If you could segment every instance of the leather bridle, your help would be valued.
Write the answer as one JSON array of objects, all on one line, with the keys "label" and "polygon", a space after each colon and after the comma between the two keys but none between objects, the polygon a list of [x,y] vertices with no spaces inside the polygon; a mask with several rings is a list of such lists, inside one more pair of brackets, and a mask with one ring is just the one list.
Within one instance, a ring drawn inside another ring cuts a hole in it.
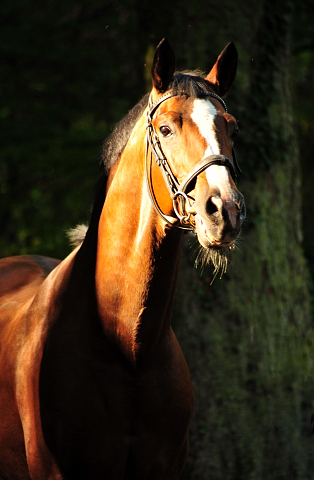
[{"label": "leather bridle", "polygon": [[[168,91],[153,103],[151,93],[148,103],[146,133],[145,165],[147,186],[150,198],[155,209],[159,216],[169,225],[186,230],[195,230],[191,221],[191,214],[186,211],[186,203],[191,207],[188,192],[193,190],[198,175],[212,165],[226,166],[229,170],[232,177],[235,183],[237,178],[236,172],[242,173],[237,161],[234,149],[232,147],[233,162],[227,157],[223,155],[211,155],[198,162],[188,173],[180,183],[174,175],[168,162],[162,150],[160,141],[152,122],[153,116],[160,104],[166,100],[172,97],[185,94],[179,94],[173,91]],[[178,221],[174,224],[173,217],[166,216],[161,210],[155,196],[152,184],[151,169],[152,155],[148,163],[148,154],[149,148],[154,156],[157,164],[160,168],[168,190],[173,202],[173,207]],[[209,91],[206,95],[217,99],[227,111],[226,105],[222,98]]]}]

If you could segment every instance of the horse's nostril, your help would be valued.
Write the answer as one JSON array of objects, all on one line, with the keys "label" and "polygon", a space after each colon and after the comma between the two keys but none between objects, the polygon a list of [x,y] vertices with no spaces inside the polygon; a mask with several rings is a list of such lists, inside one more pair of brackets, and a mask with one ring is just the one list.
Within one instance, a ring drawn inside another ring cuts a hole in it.
[{"label": "horse's nostril", "polygon": [[206,212],[208,215],[212,215],[218,212],[222,205],[222,202],[220,198],[218,197],[213,196],[209,198],[206,203]]}]

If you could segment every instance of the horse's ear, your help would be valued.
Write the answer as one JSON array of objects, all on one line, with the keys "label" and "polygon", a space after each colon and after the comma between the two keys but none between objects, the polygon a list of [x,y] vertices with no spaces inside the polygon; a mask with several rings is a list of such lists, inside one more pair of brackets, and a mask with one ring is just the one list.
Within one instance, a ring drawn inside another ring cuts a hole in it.
[{"label": "horse's ear", "polygon": [[238,55],[237,50],[233,42],[230,42],[220,54],[215,64],[207,76],[206,80],[213,84],[215,90],[220,96],[224,96],[229,90],[235,78],[237,69],[238,59]]},{"label": "horse's ear", "polygon": [[175,69],[175,57],[173,52],[167,39],[165,37],[159,44],[156,49],[153,61],[152,70],[152,80],[154,88],[160,93],[164,93],[168,88],[169,84],[172,79]]}]

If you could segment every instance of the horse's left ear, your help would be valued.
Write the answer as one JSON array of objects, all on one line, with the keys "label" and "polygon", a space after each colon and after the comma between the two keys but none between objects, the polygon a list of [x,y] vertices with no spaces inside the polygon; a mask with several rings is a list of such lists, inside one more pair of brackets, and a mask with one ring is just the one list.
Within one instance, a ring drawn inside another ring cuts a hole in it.
[{"label": "horse's left ear", "polygon": [[159,44],[156,49],[153,61],[152,70],[152,80],[154,88],[160,93],[164,93],[168,88],[169,84],[172,79],[175,69],[175,57],[173,52],[167,39],[165,37]]},{"label": "horse's left ear", "polygon": [[238,59],[238,55],[237,50],[233,42],[230,42],[220,54],[215,64],[208,75],[207,74],[206,80],[213,84],[215,90],[221,97],[227,94],[235,78],[237,69]]}]

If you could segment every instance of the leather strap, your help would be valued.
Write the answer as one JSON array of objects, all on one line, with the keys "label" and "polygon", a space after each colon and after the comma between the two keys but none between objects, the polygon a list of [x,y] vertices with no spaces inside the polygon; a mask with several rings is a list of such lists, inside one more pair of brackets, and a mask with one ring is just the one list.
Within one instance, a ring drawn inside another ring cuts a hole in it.
[{"label": "leather strap", "polygon": [[[173,173],[169,164],[163,153],[158,136],[152,123],[152,119],[155,112],[159,105],[167,99],[179,95],[174,91],[169,91],[160,97],[153,103],[151,94],[149,98],[147,115],[145,159],[145,163],[147,186],[152,203],[156,211],[163,219],[168,224],[187,230],[193,230],[193,226],[190,223],[190,215],[186,214],[185,206],[185,202],[188,201],[187,192],[193,190],[198,175],[212,165],[226,166],[229,170],[234,182],[236,182],[236,171],[242,173],[238,165],[234,149],[232,149],[233,162],[227,157],[223,155],[212,155],[205,158],[198,162],[184,178],[180,184]],[[154,194],[150,173],[151,166],[148,160],[148,150],[149,148],[162,172],[167,187],[173,202],[174,210],[179,221],[174,223],[161,211]],[[225,102],[217,95],[208,91],[208,96],[215,98],[223,105],[227,112],[227,108]],[[179,212],[175,202],[179,205],[181,212]],[[184,92],[179,94],[184,95]]]},{"label": "leather strap", "polygon": [[180,184],[178,189],[184,193],[193,190],[195,185],[196,179],[198,175],[212,165],[226,166],[229,170],[232,177],[235,182],[236,176],[234,168],[232,163],[230,159],[223,155],[211,155],[206,157],[196,164],[189,172],[184,178]]}]

